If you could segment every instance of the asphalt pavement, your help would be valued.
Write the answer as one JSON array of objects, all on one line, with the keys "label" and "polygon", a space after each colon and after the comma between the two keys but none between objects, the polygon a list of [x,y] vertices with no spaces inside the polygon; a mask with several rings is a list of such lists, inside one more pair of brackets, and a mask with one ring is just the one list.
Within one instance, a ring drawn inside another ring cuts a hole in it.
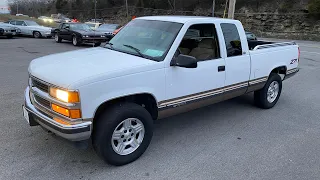
[{"label": "asphalt pavement", "polygon": [[[253,106],[253,95],[249,94],[241,97],[156,122],[154,136],[149,148],[141,158],[127,166],[117,167],[108,165],[99,158],[92,149],[84,150],[77,149],[70,143],[45,132],[41,127],[29,127],[23,118],[21,107],[28,76],[27,69],[31,60],[41,56],[78,49],[69,43],[56,44],[52,39],[17,38],[19,39],[0,39],[0,175],[0,179],[33,179],[37,180],[54,179],[106,179],[110,180],[143,179],[179,179],[202,180],[208,179],[229,180],[249,180],[264,179],[276,180],[296,179],[317,180],[320,176],[320,65],[320,42],[297,41],[301,47],[302,58],[300,62],[301,71],[294,77],[284,82],[282,95],[278,103],[272,110],[262,110]],[[90,48],[89,44],[79,48]]]}]

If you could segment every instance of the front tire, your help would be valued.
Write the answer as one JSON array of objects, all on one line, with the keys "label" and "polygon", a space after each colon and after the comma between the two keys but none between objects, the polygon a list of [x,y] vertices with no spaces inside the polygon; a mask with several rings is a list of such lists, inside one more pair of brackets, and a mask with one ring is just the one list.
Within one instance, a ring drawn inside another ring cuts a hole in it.
[{"label": "front tire", "polygon": [[101,42],[97,42],[99,43],[94,43],[94,47],[97,47],[101,45]]},{"label": "front tire", "polygon": [[107,109],[97,118],[94,126],[93,139],[93,146],[96,151],[107,163],[118,166],[124,165],[132,162],[139,158],[146,150],[150,143],[152,138],[153,132],[153,120],[150,114],[146,109],[139,105],[132,103],[126,103],[122,104],[118,104]]},{"label": "front tire", "polygon": [[12,39],[13,37],[13,35],[7,35],[8,40],[9,39]]},{"label": "front tire", "polygon": [[263,109],[269,109],[275,106],[277,103],[280,97],[282,90],[282,80],[280,76],[278,74],[272,73],[269,78],[263,89],[254,92],[254,101],[256,106]]},{"label": "front tire", "polygon": [[81,39],[80,38],[76,38],[78,37],[74,35],[72,38],[72,42],[74,46],[78,46],[82,44]]},{"label": "front tire", "polygon": [[59,37],[58,33],[56,33],[55,36],[55,40],[57,43],[61,43],[62,42],[62,38]]}]

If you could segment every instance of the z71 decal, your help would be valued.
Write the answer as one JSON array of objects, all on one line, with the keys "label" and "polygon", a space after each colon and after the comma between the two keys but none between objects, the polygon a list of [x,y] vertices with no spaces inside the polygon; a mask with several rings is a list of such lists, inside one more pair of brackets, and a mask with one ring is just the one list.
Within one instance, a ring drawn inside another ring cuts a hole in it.
[{"label": "z71 decal", "polygon": [[294,64],[298,62],[298,59],[294,59],[290,61],[292,62],[289,64]]}]

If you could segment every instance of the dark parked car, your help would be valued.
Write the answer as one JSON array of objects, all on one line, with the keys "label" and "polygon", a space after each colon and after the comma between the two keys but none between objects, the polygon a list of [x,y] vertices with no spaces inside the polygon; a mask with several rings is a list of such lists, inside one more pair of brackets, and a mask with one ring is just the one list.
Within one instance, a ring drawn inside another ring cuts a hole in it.
[{"label": "dark parked car", "polygon": [[246,32],[246,36],[248,40],[257,40],[257,39],[256,35],[250,32],[246,31],[245,34]]},{"label": "dark parked car", "polygon": [[59,28],[55,29],[50,32],[54,35],[56,43],[60,43],[63,40],[73,41],[72,42],[74,46],[78,46],[82,44],[83,43],[94,43],[95,46],[100,46],[102,42],[106,42],[107,40],[106,36],[104,33],[95,31],[90,28],[87,24],[79,23],[63,23],[61,24],[60,24]]},{"label": "dark parked car", "polygon": [[121,27],[119,24],[103,24],[99,26],[96,30],[96,31],[101,32],[105,34],[108,40],[111,40],[113,37],[114,36],[113,33],[115,30]]}]

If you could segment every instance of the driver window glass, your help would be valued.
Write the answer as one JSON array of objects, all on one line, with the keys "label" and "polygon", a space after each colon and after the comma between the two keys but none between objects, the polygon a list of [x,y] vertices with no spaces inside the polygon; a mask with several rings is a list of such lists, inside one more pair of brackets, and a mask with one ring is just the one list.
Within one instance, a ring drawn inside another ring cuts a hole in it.
[{"label": "driver window glass", "polygon": [[16,25],[21,26],[25,26],[25,25],[24,21],[16,21]]},{"label": "driver window glass", "polygon": [[215,25],[213,24],[197,24],[189,27],[182,41],[179,46],[179,51],[181,54],[195,57],[198,61],[201,61],[217,59],[220,57],[219,45],[216,32]]},{"label": "driver window glass", "polygon": [[14,25],[16,25],[16,21],[10,21],[9,24]]},{"label": "driver window glass", "polygon": [[242,48],[241,41],[238,30],[235,24],[222,23],[221,26],[223,33],[225,41],[227,53],[227,56],[230,57],[242,55]]},{"label": "driver window glass", "polygon": [[70,28],[71,27],[67,24],[63,24],[62,27],[62,29],[64,29],[68,27]]}]

